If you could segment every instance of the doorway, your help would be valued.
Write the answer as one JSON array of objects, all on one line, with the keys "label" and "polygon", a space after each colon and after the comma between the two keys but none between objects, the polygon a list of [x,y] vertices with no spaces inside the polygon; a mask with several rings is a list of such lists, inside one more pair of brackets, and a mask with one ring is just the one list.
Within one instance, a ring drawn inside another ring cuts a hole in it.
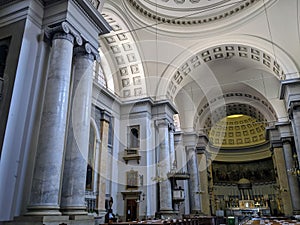
[{"label": "doorway", "polygon": [[133,221],[137,220],[138,216],[138,204],[136,200],[137,199],[127,199],[126,204],[126,221]]}]

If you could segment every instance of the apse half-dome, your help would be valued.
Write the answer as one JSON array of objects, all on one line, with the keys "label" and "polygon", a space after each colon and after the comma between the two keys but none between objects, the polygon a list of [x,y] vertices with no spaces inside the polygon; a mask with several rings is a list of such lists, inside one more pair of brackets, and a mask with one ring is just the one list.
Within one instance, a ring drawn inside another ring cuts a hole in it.
[{"label": "apse half-dome", "polygon": [[258,121],[257,119],[247,115],[239,114],[235,114],[233,115],[227,116],[215,123],[211,129],[209,133],[209,138],[210,144],[216,147],[227,148],[234,148],[249,147],[262,144],[266,142],[265,131],[266,123],[263,121]]}]

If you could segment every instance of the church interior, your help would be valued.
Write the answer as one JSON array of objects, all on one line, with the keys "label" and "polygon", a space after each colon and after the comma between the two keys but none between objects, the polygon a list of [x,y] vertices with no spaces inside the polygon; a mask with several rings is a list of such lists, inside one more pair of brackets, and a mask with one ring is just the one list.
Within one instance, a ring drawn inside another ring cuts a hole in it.
[{"label": "church interior", "polygon": [[0,225],[65,225],[134,224],[139,223],[189,225],[300,224],[300,0],[80,0],[1,0],[0,8]]}]

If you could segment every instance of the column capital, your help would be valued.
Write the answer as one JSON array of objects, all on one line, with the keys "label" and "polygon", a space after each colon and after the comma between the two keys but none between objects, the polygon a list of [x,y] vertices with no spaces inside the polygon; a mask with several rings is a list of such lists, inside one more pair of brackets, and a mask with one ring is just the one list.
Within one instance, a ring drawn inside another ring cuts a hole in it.
[{"label": "column capital", "polygon": [[[72,35],[75,40],[77,45],[82,45],[83,43],[82,37],[81,36],[79,32],[69,23],[65,21],[61,23],[52,27],[47,27],[45,30],[45,35],[46,39],[50,42],[55,39],[67,39],[71,41],[70,35]],[[73,44],[73,41],[72,42]]]},{"label": "column capital", "polygon": [[206,154],[207,153],[206,148],[207,147],[201,146],[199,147],[198,145],[196,148],[196,153],[199,154]]},{"label": "column capital", "polygon": [[87,57],[92,60],[97,60],[95,61],[100,62],[100,56],[97,49],[90,44],[89,42],[85,42],[82,46],[79,46],[75,47],[74,51],[74,55],[77,56],[82,56]]},{"label": "column capital", "polygon": [[290,106],[288,110],[289,118],[292,119],[293,119],[293,112],[296,111],[300,110],[300,101],[294,101],[290,103]]},{"label": "column capital", "polygon": [[271,142],[271,151],[275,150],[273,149],[276,148],[282,148],[282,142],[280,141],[273,141],[275,142]]},{"label": "column capital", "polygon": [[168,127],[169,125],[169,131],[174,133],[175,131],[175,125],[173,123],[169,123]]},{"label": "column capital", "polygon": [[292,138],[290,137],[283,137],[285,138],[281,138],[282,144],[291,144],[292,142]]},{"label": "column capital", "polygon": [[186,147],[186,152],[193,151],[195,152],[196,151],[196,147],[194,146],[186,146],[185,149]]},{"label": "column capital", "polygon": [[164,118],[160,119],[155,120],[155,123],[156,127],[168,127],[169,128],[170,121],[169,123],[168,119]]},{"label": "column capital", "polygon": [[101,114],[100,121],[104,121],[108,123],[110,123],[111,115],[108,111],[104,110],[101,110]]}]

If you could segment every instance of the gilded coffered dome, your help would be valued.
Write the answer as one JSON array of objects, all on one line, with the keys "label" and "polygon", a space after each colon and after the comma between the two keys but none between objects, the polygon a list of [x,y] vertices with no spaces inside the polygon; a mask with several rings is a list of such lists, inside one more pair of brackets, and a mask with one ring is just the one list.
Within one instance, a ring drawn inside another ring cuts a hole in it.
[{"label": "gilded coffered dome", "polygon": [[209,133],[209,139],[211,144],[215,146],[224,148],[229,147],[229,148],[244,147],[248,147],[265,143],[266,142],[265,133],[265,126],[266,126],[265,122],[258,121],[254,118],[246,115],[240,114],[233,114],[235,115],[228,116],[218,121],[212,128]]}]

